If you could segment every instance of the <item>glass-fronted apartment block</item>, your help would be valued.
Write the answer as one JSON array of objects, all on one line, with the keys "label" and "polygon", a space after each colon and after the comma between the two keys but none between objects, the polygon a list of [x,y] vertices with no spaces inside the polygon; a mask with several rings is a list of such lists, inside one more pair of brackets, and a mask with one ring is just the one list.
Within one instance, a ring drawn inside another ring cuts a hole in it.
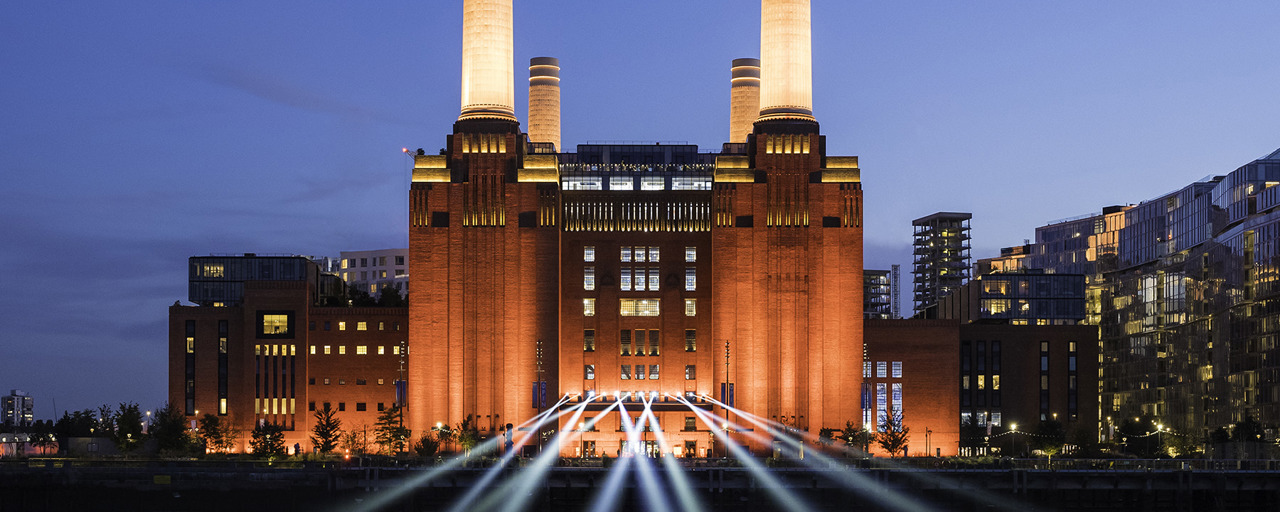
[{"label": "glass-fronted apartment block", "polygon": [[913,247],[913,281],[914,309],[917,317],[932,318],[937,316],[933,310],[942,299],[956,290],[968,280],[970,267],[970,225],[971,213],[939,212],[913,221],[914,236]]},{"label": "glass-fronted apartment block", "polygon": [[1051,272],[1083,273],[1086,277],[1088,323],[1099,324],[1101,342],[1099,379],[1101,417],[1122,418],[1150,415],[1179,432],[1196,435],[1252,417],[1265,424],[1280,425],[1280,364],[1277,341],[1280,337],[1280,191],[1280,155],[1279,150],[1223,176],[1213,176],[1131,207],[1112,207],[1100,214],[1041,227],[1028,266]]},{"label": "glass-fronted apartment block", "polygon": [[940,318],[955,319],[968,323],[997,321],[1014,325],[1075,325],[1081,323],[1085,316],[1085,293],[1084,276],[1079,274],[1046,273],[1042,271],[1033,271],[986,274],[978,277],[941,301],[938,314]]}]

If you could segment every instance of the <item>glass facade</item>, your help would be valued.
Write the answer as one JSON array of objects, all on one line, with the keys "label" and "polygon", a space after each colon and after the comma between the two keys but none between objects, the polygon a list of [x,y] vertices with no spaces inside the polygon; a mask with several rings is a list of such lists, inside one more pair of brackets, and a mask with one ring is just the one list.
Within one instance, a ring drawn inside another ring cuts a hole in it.
[{"label": "glass facade", "polygon": [[1213,176],[1131,207],[1112,207],[1100,214],[1040,227],[1028,267],[1086,275],[1087,323],[1100,325],[1100,417],[1127,418],[1149,414],[1179,432],[1197,436],[1251,417],[1264,424],[1280,424],[1280,352],[1277,348],[1280,330],[1280,186],[1280,157],[1280,150],[1223,176]]}]

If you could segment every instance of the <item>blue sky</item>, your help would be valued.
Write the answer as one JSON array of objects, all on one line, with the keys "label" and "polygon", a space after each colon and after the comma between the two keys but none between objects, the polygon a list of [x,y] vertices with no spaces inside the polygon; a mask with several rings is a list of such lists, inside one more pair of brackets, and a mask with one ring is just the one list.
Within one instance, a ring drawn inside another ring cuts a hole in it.
[{"label": "blue sky", "polygon": [[[0,256],[9,290],[0,296],[0,389],[21,388],[37,397],[37,417],[53,417],[52,407],[78,409],[127,400],[155,408],[165,397],[167,306],[185,297],[187,256],[244,252],[336,255],[340,251],[406,246],[406,191],[410,165],[400,148],[440,149],[459,109],[461,2],[29,1],[0,3],[0,85]],[[1049,221],[1153,197],[1210,174],[1222,174],[1280,147],[1279,3],[1268,1],[876,2],[814,1],[814,108],[832,155],[860,155],[866,199],[866,267],[909,266],[910,220],[940,210],[973,212],[974,257],[986,257],[1021,241]],[[733,58],[758,56],[758,1],[641,2],[517,0],[516,10],[517,111],[524,117],[526,64],[531,56],[553,56],[561,59],[565,144],[602,140],[688,141],[713,150],[727,137],[729,64]]]}]

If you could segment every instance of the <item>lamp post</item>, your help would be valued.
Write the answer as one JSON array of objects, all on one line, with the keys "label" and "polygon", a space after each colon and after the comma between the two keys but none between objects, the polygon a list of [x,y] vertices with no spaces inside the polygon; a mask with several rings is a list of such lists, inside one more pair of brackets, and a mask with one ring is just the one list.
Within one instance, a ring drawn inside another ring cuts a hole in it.
[{"label": "lamp post", "polygon": [[926,448],[925,452],[927,456],[931,454],[930,435],[931,437],[932,431],[926,426],[925,435],[925,440]]},{"label": "lamp post", "polygon": [[[1011,442],[1014,454],[1017,455],[1016,436],[1013,436]],[[1016,423],[1011,423],[1011,431],[1014,435],[1018,432]]]}]

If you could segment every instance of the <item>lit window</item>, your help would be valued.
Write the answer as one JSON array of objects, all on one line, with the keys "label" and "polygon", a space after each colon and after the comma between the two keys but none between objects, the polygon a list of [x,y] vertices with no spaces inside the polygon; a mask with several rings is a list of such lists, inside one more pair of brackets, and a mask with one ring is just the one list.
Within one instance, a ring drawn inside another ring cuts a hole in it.
[{"label": "lit window", "polygon": [[584,262],[595,262],[595,246],[584,246]]},{"label": "lit window", "polygon": [[660,256],[660,248],[652,246],[648,248],[648,258],[649,262],[655,263],[659,262]]},{"label": "lit window", "polygon": [[634,190],[634,179],[629,176],[615,176],[609,178],[609,186],[610,190]]},{"label": "lit window", "polygon": [[620,299],[620,309],[619,314],[622,316],[659,316],[660,306],[660,300],[655,297],[650,299]]},{"label": "lit window", "polygon": [[346,322],[342,321],[338,322],[339,331],[345,331],[346,327]]},{"label": "lit window", "polygon": [[595,349],[595,334],[594,329],[586,329],[583,334],[584,352],[593,352]]},{"label": "lit window", "polygon": [[649,379],[654,380],[659,379],[659,369],[660,365],[649,365]]},{"label": "lit window", "polygon": [[383,385],[384,383],[384,379],[381,379],[381,378],[377,380],[377,384],[379,385]]},{"label": "lit window", "polygon": [[186,337],[186,353],[194,353],[194,337]]},{"label": "lit window", "polygon": [[400,347],[398,346],[393,346],[393,355],[400,355]]},{"label": "lit window", "polygon": [[323,346],[323,354],[327,355],[331,354],[331,347],[329,346]]},{"label": "lit window", "polygon": [[863,366],[863,378],[872,378],[872,362],[868,361],[864,361]]},{"label": "lit window", "polygon": [[882,361],[876,363],[876,378],[887,378],[887,363]]},{"label": "lit window", "polygon": [[696,262],[697,258],[697,251],[696,247],[685,247],[685,261],[691,263]]},{"label": "lit window", "polygon": [[378,324],[378,330],[381,331],[385,330],[385,322],[381,321],[379,321]]},{"label": "lit window", "polygon": [[357,346],[356,349],[356,354],[359,355],[367,355],[368,351],[367,346]]},{"label": "lit window", "polygon": [[595,380],[595,365],[591,364],[586,364],[588,365],[584,365],[584,380]]},{"label": "lit window", "polygon": [[227,415],[227,398],[219,398],[219,415]]},{"label": "lit window", "polygon": [[315,355],[317,353],[316,348],[317,347],[313,345],[311,346],[310,347],[310,353],[311,355]]},{"label": "lit window", "polygon": [[685,348],[686,352],[696,352],[696,330],[690,329],[685,330]]},{"label": "lit window", "polygon": [[596,304],[594,298],[583,298],[583,312],[584,316],[595,316]]},{"label": "lit window", "polygon": [[696,316],[697,308],[697,299],[684,299],[685,307],[685,315],[691,317]]},{"label": "lit window", "polygon": [[589,266],[584,268],[584,273],[583,282],[584,290],[591,291],[595,290],[595,270],[594,266]]},{"label": "lit window", "polygon": [[345,346],[340,346],[339,345],[338,350],[339,355],[345,355],[346,353]]},{"label": "lit window", "polygon": [[362,322],[357,322],[357,330],[360,331],[366,331],[367,329],[367,322],[361,321]]},{"label": "lit window", "polygon": [[1000,390],[1000,375],[996,374],[997,375],[992,375],[991,382],[991,388],[994,390]]},{"label": "lit window", "polygon": [[[627,356],[631,355],[632,339],[632,332],[629,330],[622,330],[620,333],[620,352],[622,356]],[[643,339],[640,339],[641,343],[643,343]],[[643,335],[643,331],[639,332]]]},{"label": "lit window", "polygon": [[276,336],[289,334],[289,315],[285,314],[262,314],[262,334]]},{"label": "lit window", "polygon": [[891,374],[892,378],[902,378],[902,362],[898,361],[894,361],[892,364],[892,372]]},{"label": "lit window", "polygon": [[620,252],[620,257],[622,262],[632,262],[632,247],[628,246],[622,246]]},{"label": "lit window", "polygon": [[223,264],[205,264],[203,267],[203,276],[209,278],[222,278],[226,275],[224,273],[225,269]]},{"label": "lit window", "polygon": [[385,353],[385,346],[378,346],[377,349],[377,354],[380,355],[384,355]]},{"label": "lit window", "polygon": [[659,271],[658,267],[650,267],[648,270],[648,291],[659,291]]},{"label": "lit window", "polygon": [[630,371],[631,373],[631,365],[621,365],[620,379],[625,380],[630,380],[631,378]]},{"label": "lit window", "polygon": [[696,365],[685,365],[685,380],[696,380]]},{"label": "lit window", "polygon": [[695,267],[686,267],[685,274],[685,291],[696,291],[696,271]]},{"label": "lit window", "polygon": [[646,366],[642,364],[637,364],[639,365],[635,365],[635,372],[636,372],[635,376],[636,380],[647,380],[646,371]]},{"label": "lit window", "polygon": [[329,385],[331,382],[330,378],[324,378],[323,383],[325,385]]},{"label": "lit window", "polygon": [[985,375],[977,375],[977,389],[982,390],[986,389],[986,382]]},{"label": "lit window", "polygon": [[641,176],[641,191],[660,191],[665,189],[665,177],[661,176]]},{"label": "lit window", "polygon": [[620,277],[620,291],[631,291],[632,287],[632,267],[622,267]]},{"label": "lit window", "polygon": [[349,268],[351,259],[342,259],[341,262],[341,268],[344,269]]}]

